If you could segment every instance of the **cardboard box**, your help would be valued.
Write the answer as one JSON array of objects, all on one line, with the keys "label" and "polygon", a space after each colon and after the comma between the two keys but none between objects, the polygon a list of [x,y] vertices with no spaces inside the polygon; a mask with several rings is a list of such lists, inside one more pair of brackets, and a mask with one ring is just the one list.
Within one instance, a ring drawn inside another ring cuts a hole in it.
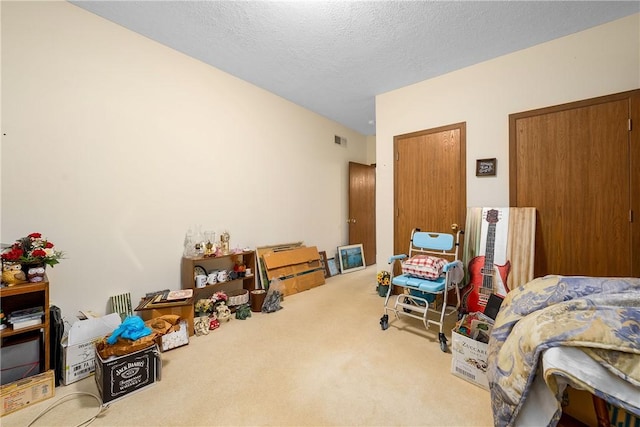
[{"label": "cardboard box", "polygon": [[55,395],[55,377],[53,369],[49,371],[4,385],[0,387],[0,416],[2,416],[50,398]]},{"label": "cardboard box", "polygon": [[476,341],[453,330],[452,333],[452,343],[451,348],[452,352],[452,356],[451,372],[457,376],[481,387],[488,390],[488,381],[486,373],[487,367],[487,356],[488,344]]},{"label": "cardboard box", "polygon": [[161,362],[158,346],[154,344],[149,347],[127,355],[117,357],[113,357],[103,360],[96,350],[95,355],[95,379],[100,396],[104,404],[118,400],[132,393],[140,391],[151,386],[160,378]]},{"label": "cardboard box", "polygon": [[301,292],[307,290],[325,283],[324,274],[324,270],[317,270],[306,274],[302,274],[291,278],[281,279],[284,289],[283,294],[286,296]]},{"label": "cardboard box", "polygon": [[111,334],[121,323],[121,316],[117,313],[113,313],[106,316],[77,321],[72,325],[67,336],[62,340],[63,352],[63,362],[64,370],[62,382],[67,385],[87,377],[93,373],[95,369],[95,347],[94,342],[99,339]]},{"label": "cardboard box", "polygon": [[183,302],[168,304],[166,306],[157,308],[145,308],[137,311],[137,314],[145,321],[166,315],[176,315],[187,322],[188,328],[189,336],[193,336],[195,334],[194,325],[194,309],[193,300],[190,298],[188,302]]},{"label": "cardboard box", "polygon": [[189,344],[189,334],[188,323],[183,319],[179,324],[179,330],[160,336],[158,340],[159,347],[162,352],[166,351],[185,345]]}]

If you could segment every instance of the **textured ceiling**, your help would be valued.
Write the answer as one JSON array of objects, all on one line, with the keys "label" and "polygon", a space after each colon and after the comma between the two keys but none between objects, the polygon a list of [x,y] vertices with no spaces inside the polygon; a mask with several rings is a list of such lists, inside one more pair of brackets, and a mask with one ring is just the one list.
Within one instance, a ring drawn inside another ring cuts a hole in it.
[{"label": "textured ceiling", "polygon": [[639,12],[640,1],[287,1],[100,1],[71,1],[71,3],[267,90],[366,135],[375,135],[375,99],[376,95]]}]

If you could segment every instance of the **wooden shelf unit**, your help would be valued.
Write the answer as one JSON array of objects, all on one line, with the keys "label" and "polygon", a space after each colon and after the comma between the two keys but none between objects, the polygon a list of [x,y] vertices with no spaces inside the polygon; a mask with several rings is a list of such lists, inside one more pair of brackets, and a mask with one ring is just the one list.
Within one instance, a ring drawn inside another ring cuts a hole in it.
[{"label": "wooden shelf unit", "polygon": [[13,337],[34,335],[38,331],[42,333],[41,349],[40,354],[40,372],[47,372],[50,368],[50,319],[49,296],[49,282],[45,280],[44,282],[18,284],[0,288],[0,304],[3,312],[7,318],[13,311],[35,307],[42,306],[44,311],[43,320],[41,324],[14,330],[7,322],[7,328],[0,330],[0,346],[4,345],[6,339]]},{"label": "wooden shelf unit", "polygon": [[[207,297],[218,291],[226,291],[243,288],[249,291],[254,290],[256,285],[256,260],[255,251],[245,251],[238,253],[234,253],[213,257],[182,258],[181,269],[181,289],[194,289],[194,304],[198,299]],[[252,271],[251,275],[220,283],[213,284],[200,288],[195,288],[195,277],[194,272],[195,266],[201,266],[209,273],[214,270],[232,270],[236,262],[241,262]]]}]

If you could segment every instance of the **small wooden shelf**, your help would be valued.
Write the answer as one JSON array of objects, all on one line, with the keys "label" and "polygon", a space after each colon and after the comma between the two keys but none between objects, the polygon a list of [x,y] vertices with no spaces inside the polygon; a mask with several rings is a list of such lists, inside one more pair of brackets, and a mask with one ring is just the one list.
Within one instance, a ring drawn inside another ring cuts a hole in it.
[{"label": "small wooden shelf", "polygon": [[[181,271],[181,289],[194,289],[194,304],[199,298],[204,298],[218,291],[227,291],[242,288],[250,291],[255,289],[256,272],[256,262],[255,251],[245,251],[237,253],[232,253],[215,257],[182,258]],[[251,275],[219,283],[207,285],[201,288],[196,288],[194,270],[196,266],[202,266],[208,273],[214,270],[232,270],[236,262],[241,262],[248,268],[252,269]]]},{"label": "small wooden shelf", "polygon": [[18,284],[0,288],[0,303],[2,308],[2,312],[8,317],[13,311],[35,307],[42,306],[44,312],[42,318],[41,324],[31,326],[15,330],[14,331],[8,323],[6,329],[0,330],[0,346],[4,346],[6,340],[15,337],[33,335],[35,331],[40,331],[42,335],[41,356],[40,354],[41,366],[40,372],[47,372],[50,368],[50,320],[49,297],[49,282],[45,280],[44,282]]},{"label": "small wooden shelf", "polygon": [[3,338],[17,335],[32,331],[43,329],[44,325],[44,322],[40,324],[27,327],[16,330],[12,329],[9,325],[7,328],[0,331],[0,338]]}]

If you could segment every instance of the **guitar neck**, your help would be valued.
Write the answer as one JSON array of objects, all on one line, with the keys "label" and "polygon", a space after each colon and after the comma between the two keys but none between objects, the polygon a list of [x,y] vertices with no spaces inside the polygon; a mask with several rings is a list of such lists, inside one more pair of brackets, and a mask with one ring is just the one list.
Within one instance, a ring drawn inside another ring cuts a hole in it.
[{"label": "guitar neck", "polygon": [[485,255],[485,260],[484,269],[492,269],[494,262],[495,239],[496,229],[496,223],[490,223],[488,227],[487,236]]},{"label": "guitar neck", "polygon": [[491,294],[493,290],[494,258],[496,223],[489,223],[487,234],[485,257],[485,261],[483,271],[482,287],[479,291],[483,294]]}]

